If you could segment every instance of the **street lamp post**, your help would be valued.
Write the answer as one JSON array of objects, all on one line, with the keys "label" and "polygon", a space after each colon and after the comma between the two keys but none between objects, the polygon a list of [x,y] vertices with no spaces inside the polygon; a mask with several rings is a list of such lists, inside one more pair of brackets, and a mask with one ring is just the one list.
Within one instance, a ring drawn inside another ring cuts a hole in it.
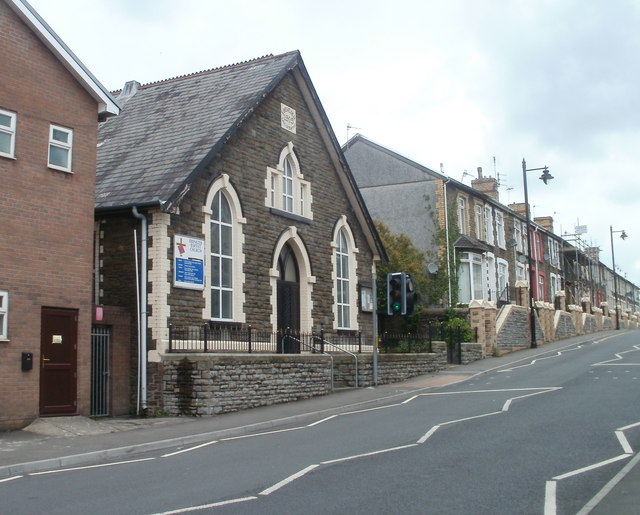
[{"label": "street lamp post", "polygon": [[627,238],[627,233],[623,230],[614,231],[611,225],[610,227],[611,252],[612,254],[613,278],[614,282],[614,298],[616,317],[616,330],[619,330],[619,317],[618,298],[617,279],[617,275],[616,271],[614,250],[613,239],[613,233],[621,233],[620,237],[624,240]]},{"label": "street lamp post", "polygon": [[533,268],[533,260],[532,255],[530,210],[528,196],[527,177],[525,172],[544,170],[540,178],[545,184],[554,177],[549,172],[548,167],[527,169],[524,157],[522,161],[523,181],[524,187],[526,224],[527,238],[528,261],[529,271],[529,298],[530,320],[531,344],[531,348],[537,348],[535,324],[535,311],[533,289],[535,276]]}]

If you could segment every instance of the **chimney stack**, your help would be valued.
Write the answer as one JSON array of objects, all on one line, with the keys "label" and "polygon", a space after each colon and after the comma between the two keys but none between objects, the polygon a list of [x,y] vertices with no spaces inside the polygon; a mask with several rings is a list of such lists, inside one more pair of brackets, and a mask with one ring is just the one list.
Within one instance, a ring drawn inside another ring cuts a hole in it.
[{"label": "chimney stack", "polygon": [[471,181],[472,188],[491,197],[491,198],[499,202],[499,197],[497,180],[492,177],[483,178],[482,167],[478,167],[477,170],[478,178]]},{"label": "chimney stack", "polygon": [[124,87],[118,95],[117,100],[123,103],[134,96],[137,92],[141,85],[138,81],[127,81]]},{"label": "chimney stack", "polygon": [[533,221],[548,231],[553,233],[553,217],[549,216],[545,216],[543,217],[535,217]]}]

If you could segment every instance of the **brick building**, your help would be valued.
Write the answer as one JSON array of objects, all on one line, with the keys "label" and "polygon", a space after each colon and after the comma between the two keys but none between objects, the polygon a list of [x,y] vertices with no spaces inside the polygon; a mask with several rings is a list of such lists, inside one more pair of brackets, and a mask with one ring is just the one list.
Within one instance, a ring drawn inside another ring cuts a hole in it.
[{"label": "brick building", "polygon": [[137,408],[162,408],[163,362],[168,356],[169,328],[197,327],[272,332],[288,328],[303,333],[322,331],[326,335],[372,334],[372,275],[376,262],[384,257],[383,248],[298,52],[291,52],[146,85],[128,82],[117,97],[124,107],[121,115],[102,124],[99,137],[96,209],[97,227],[97,291],[104,318],[96,323],[114,328],[126,326],[126,319],[113,320],[113,312],[127,313],[145,329],[137,336],[132,330],[130,352],[121,351],[113,358],[122,362],[131,355],[134,373],[122,366],[111,374],[115,381],[132,380],[130,391]]},{"label": "brick building", "polygon": [[25,425],[40,415],[65,415],[89,412],[92,245],[98,119],[119,113],[116,102],[34,10],[21,0],[0,0],[0,219],[0,397],[0,430],[17,428]]}]

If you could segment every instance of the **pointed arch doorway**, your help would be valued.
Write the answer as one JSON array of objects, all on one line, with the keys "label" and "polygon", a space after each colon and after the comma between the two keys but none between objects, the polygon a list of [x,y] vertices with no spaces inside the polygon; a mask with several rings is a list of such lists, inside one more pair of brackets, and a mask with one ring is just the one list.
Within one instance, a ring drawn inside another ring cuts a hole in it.
[{"label": "pointed arch doorway", "polygon": [[[297,337],[300,331],[300,278],[299,267],[294,253],[287,242],[282,248],[278,258],[278,270],[279,276],[277,282],[277,327],[278,333],[282,335],[291,333]],[[278,352],[293,353],[300,352],[299,344],[293,340],[281,337]]]}]

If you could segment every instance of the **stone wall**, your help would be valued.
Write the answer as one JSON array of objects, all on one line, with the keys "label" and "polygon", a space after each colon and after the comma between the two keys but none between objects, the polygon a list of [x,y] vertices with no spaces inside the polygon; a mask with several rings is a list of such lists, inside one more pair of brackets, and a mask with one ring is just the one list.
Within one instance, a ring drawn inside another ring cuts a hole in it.
[{"label": "stone wall", "polygon": [[498,318],[496,345],[499,350],[506,350],[510,351],[515,348],[529,347],[531,343],[531,339],[529,329],[529,310],[524,307],[510,304],[503,307]]},{"label": "stone wall", "polygon": [[[485,358],[494,346],[499,351],[511,351],[515,349],[531,346],[531,336],[529,320],[528,293],[526,286],[519,286],[517,299],[526,305],[506,304],[497,313],[493,303],[485,301],[473,301],[469,306],[471,327],[477,330],[478,342],[482,345]],[[581,305],[566,305],[563,292],[558,292],[556,303],[535,302],[536,340],[538,345],[574,336],[615,329],[615,312],[607,309],[605,303],[602,308],[592,307],[587,298]],[[638,314],[621,313],[620,318],[620,329],[638,329]],[[491,320],[496,317],[495,334],[491,334]]]},{"label": "stone wall", "polygon": [[573,322],[573,320],[570,314],[564,311],[559,311],[559,310],[555,312],[554,322],[555,324],[555,331],[557,339],[562,339],[570,337],[576,334],[576,328]]},{"label": "stone wall", "polygon": [[[149,372],[149,409],[153,412],[192,416],[213,415],[287,402],[328,394],[332,391],[331,370],[331,359],[328,355],[314,354],[280,355],[235,354],[231,355],[209,354],[174,354],[166,356],[162,362],[151,364]],[[446,342],[433,342],[433,352],[420,354],[378,354],[378,385],[399,382],[416,376],[444,369],[447,365]],[[348,355],[333,355],[334,377],[334,387],[355,386],[355,358]],[[358,354],[358,387],[373,386],[372,354]],[[468,363],[481,357],[481,346],[477,344],[463,344],[463,362]]]}]

